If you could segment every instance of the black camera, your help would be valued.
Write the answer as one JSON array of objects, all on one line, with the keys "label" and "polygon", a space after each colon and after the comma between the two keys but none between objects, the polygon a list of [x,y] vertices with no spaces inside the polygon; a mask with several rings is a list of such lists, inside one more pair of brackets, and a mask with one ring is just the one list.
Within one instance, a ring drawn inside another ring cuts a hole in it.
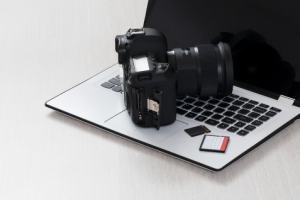
[{"label": "black camera", "polygon": [[177,48],[167,51],[167,41],[163,33],[155,29],[149,28],[140,28],[136,29],[129,29],[125,35],[118,35],[115,39],[115,49],[118,54],[118,62],[122,65],[120,77],[123,82],[123,92],[125,105],[132,120],[137,125],[143,127],[156,127],[158,130],[160,126],[172,124],[176,119],[176,97],[186,95],[210,96],[219,95],[225,96],[232,93],[233,85],[233,71],[231,51],[229,46],[225,43],[221,43],[214,45],[209,44],[186,48]]}]

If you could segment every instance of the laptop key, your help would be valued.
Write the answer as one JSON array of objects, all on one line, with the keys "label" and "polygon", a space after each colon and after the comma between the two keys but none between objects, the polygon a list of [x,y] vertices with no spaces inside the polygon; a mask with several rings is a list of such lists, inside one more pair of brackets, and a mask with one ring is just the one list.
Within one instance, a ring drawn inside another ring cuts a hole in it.
[{"label": "laptop key", "polygon": [[259,125],[263,124],[263,122],[256,120],[250,124],[253,124],[251,125],[257,126],[261,126]]},{"label": "laptop key", "polygon": [[251,109],[255,106],[253,105],[248,103],[242,106],[242,107],[246,109]]},{"label": "laptop key", "polygon": [[182,108],[189,110],[195,107],[189,104],[184,104],[186,105],[182,106]]},{"label": "laptop key", "polygon": [[256,127],[251,125],[249,125],[244,128],[244,129],[248,131],[254,131],[252,130],[256,129]]},{"label": "laptop key", "polygon": [[215,99],[211,99],[211,100],[207,102],[214,105],[219,103],[221,101],[219,101]]},{"label": "laptop key", "polygon": [[210,99],[209,97],[199,97],[199,100],[206,101]]},{"label": "laptop key", "polygon": [[215,120],[211,119],[209,119],[204,122],[210,125],[215,126],[218,124],[219,124],[219,122]]},{"label": "laptop key", "polygon": [[186,98],[186,96],[177,96],[178,101],[179,100],[182,100]]},{"label": "laptop key", "polygon": [[225,118],[220,121],[230,124],[232,124],[236,122],[236,120],[226,117],[227,118]]},{"label": "laptop key", "polygon": [[246,102],[246,101],[250,100],[249,99],[242,97],[239,98],[239,99]]},{"label": "laptop key", "polygon": [[191,103],[195,102],[195,99],[191,98],[188,98],[183,101],[187,103]]},{"label": "laptop key", "polygon": [[201,107],[206,104],[200,101],[198,101],[193,104],[196,106]]},{"label": "laptop key", "polygon": [[229,107],[228,110],[235,111],[236,111],[240,108],[238,107],[233,105]]},{"label": "laptop key", "polygon": [[193,118],[197,116],[197,114],[190,112],[185,115],[185,116],[189,118]]},{"label": "laptop key", "polygon": [[229,97],[225,97],[222,101],[228,102],[229,103],[233,101],[234,101],[234,99]]},{"label": "laptop key", "polygon": [[210,110],[214,109],[215,107],[215,106],[208,104],[205,106],[204,107],[205,109]]},{"label": "laptop key", "polygon": [[244,130],[241,130],[237,132],[238,135],[243,136],[247,135],[249,132]]},{"label": "laptop key", "polygon": [[269,105],[267,105],[262,103],[258,106],[265,108],[269,108]]},{"label": "laptop key", "polygon": [[176,105],[179,106],[183,105],[184,103],[180,101],[176,101]]},{"label": "laptop key", "polygon": [[259,119],[259,120],[264,121],[268,121],[270,118],[266,116],[261,116]]},{"label": "laptop key", "polygon": [[251,111],[244,109],[242,109],[238,111],[238,113],[243,114],[245,115],[249,113]]},{"label": "laptop key", "polygon": [[277,108],[273,107],[270,108],[270,109],[277,112],[281,112],[281,110]]},{"label": "laptop key", "polygon": [[213,98],[220,100],[224,98],[224,96],[218,95],[217,96],[213,96]]},{"label": "laptop key", "polygon": [[263,108],[259,107],[256,107],[252,110],[259,113],[265,113],[267,110]]},{"label": "laptop key", "polygon": [[234,115],[236,113],[229,111],[226,112],[222,114],[229,117],[230,117]]},{"label": "laptop key", "polygon": [[244,102],[237,100],[232,103],[235,105],[240,106],[244,104]]},{"label": "laptop key", "polygon": [[203,116],[199,116],[194,119],[201,122],[202,122],[206,120],[207,118]]},{"label": "laptop key", "polygon": [[234,98],[238,98],[239,96],[234,94],[230,94],[229,96]]},{"label": "laptop key", "polygon": [[107,82],[105,82],[100,85],[105,88],[110,89],[115,86],[114,84]]},{"label": "laptop key", "polygon": [[186,113],[187,113],[187,111],[179,108],[176,109],[177,113],[178,114],[182,115]]},{"label": "laptop key", "polygon": [[233,117],[233,118],[238,120],[241,121],[248,123],[252,122],[253,120],[254,119],[238,114]]},{"label": "laptop key", "polygon": [[203,111],[203,109],[196,107],[193,109],[192,108],[192,112],[199,113]]},{"label": "laptop key", "polygon": [[253,100],[250,100],[249,103],[256,105],[258,104],[258,102]]},{"label": "laptop key", "polygon": [[209,111],[204,111],[202,114],[202,115],[207,116],[207,117],[212,115],[214,113]]},{"label": "laptop key", "polygon": [[121,83],[119,79],[113,78],[109,80],[109,82],[119,86],[121,86]]},{"label": "laptop key", "polygon": [[219,104],[218,105],[218,106],[223,108],[227,108],[230,104],[226,103],[221,103]]},{"label": "laptop key", "polygon": [[214,109],[214,112],[219,113],[221,113],[225,111],[226,110],[221,108],[218,108]]},{"label": "laptop key", "polygon": [[270,117],[272,117],[276,115],[277,113],[272,111],[268,111],[268,112],[264,114]]},{"label": "laptop key", "polygon": [[235,132],[240,129],[237,128],[232,126],[233,127],[228,128],[227,131],[235,133],[233,132]]},{"label": "laptop key", "polygon": [[117,87],[113,87],[112,90],[116,92],[121,92],[122,90],[121,86],[115,86]]},{"label": "laptop key", "polygon": [[242,122],[238,122],[235,124],[233,125],[240,128],[245,126],[247,124]]},{"label": "laptop key", "polygon": [[257,118],[261,115],[260,114],[253,112],[251,112],[248,116],[253,118]]},{"label": "laptop key", "polygon": [[220,120],[222,117],[223,119],[223,116],[218,114],[216,114],[212,116],[213,119]]},{"label": "laptop key", "polygon": [[222,123],[217,126],[217,127],[221,129],[224,129],[228,127],[230,125],[223,123]]}]

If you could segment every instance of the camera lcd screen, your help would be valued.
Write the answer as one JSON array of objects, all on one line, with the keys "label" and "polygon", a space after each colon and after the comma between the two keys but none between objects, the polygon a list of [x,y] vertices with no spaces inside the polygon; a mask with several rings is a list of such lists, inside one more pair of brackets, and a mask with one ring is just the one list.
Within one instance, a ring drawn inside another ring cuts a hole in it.
[{"label": "camera lcd screen", "polygon": [[157,29],[163,32],[166,36],[169,49],[177,47],[192,47],[199,44],[206,44],[210,43],[214,44],[220,41],[228,43],[232,50],[234,66],[234,80],[279,94],[285,95],[300,100],[300,94],[300,14],[299,9],[300,5],[300,1],[284,0],[273,1],[271,0],[262,0],[258,1],[248,0],[229,0],[225,1],[217,0],[192,0],[188,1],[174,0],[149,0],[145,19],[144,26]]},{"label": "camera lcd screen", "polygon": [[147,71],[149,70],[148,57],[144,54],[140,55],[137,55],[133,57],[133,61],[135,69],[136,72]]}]

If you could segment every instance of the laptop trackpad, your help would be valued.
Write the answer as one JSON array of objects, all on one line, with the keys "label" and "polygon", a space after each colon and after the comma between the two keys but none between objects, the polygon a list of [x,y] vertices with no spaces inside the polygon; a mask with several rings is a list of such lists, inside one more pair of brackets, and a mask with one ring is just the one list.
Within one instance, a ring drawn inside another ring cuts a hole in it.
[{"label": "laptop trackpad", "polygon": [[149,128],[144,128],[136,126],[131,120],[130,116],[128,114],[126,109],[125,111],[114,117],[105,122],[114,127],[127,131],[127,135],[146,142],[149,141],[155,142],[157,143],[161,142],[175,133],[187,126],[189,124],[178,121],[176,121],[172,124],[167,126],[161,126],[159,130],[157,130],[153,127]]}]

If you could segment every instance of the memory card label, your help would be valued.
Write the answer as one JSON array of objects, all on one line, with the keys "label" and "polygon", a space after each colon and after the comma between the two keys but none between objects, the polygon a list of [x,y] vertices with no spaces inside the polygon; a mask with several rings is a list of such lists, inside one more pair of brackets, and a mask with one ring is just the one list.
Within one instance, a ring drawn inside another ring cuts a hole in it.
[{"label": "memory card label", "polygon": [[229,137],[219,136],[209,135],[205,135],[203,138],[202,143],[199,150],[202,151],[222,152],[224,153],[226,150],[227,145],[229,141]]}]

